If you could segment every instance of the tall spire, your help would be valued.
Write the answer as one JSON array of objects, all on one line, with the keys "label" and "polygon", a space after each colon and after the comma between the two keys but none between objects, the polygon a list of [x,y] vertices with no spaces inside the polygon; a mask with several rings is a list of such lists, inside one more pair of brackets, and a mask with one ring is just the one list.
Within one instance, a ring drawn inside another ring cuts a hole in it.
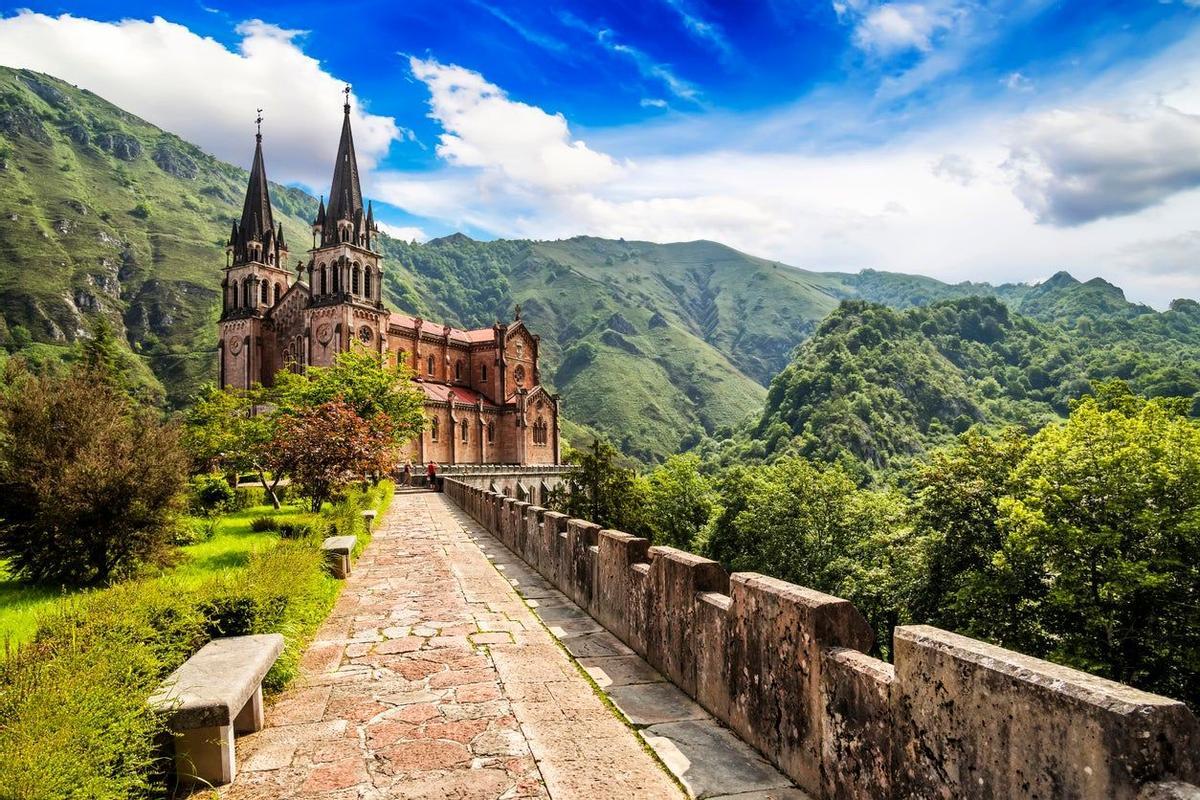
[{"label": "tall spire", "polygon": [[234,259],[236,264],[250,260],[247,244],[251,242],[263,242],[265,232],[275,229],[262,150],[261,119],[261,108],[256,123],[259,127],[256,137],[256,146],[243,208],[234,243]]},{"label": "tall spire", "polygon": [[360,181],[351,131],[349,95],[350,87],[344,89],[346,100],[344,107],[344,116],[331,189],[322,232],[322,244],[331,244],[339,241],[338,226],[339,221],[355,222],[357,216],[363,209]]}]

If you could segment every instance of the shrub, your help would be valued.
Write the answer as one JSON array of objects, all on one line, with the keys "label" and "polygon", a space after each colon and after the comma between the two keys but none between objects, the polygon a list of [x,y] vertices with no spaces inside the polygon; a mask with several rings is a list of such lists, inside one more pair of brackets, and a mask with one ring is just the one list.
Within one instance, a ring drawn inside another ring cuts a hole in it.
[{"label": "shrub", "polygon": [[320,538],[324,529],[320,527],[313,521],[300,519],[287,519],[279,522],[278,531],[282,539],[291,540],[314,540]]},{"label": "shrub", "polygon": [[251,520],[250,527],[253,532],[265,532],[278,530],[279,524],[275,518],[270,516],[260,516]]},{"label": "shrub", "polygon": [[0,520],[0,558],[7,558],[9,571],[21,580],[71,586],[103,584],[165,554],[176,529],[175,512],[181,507],[181,492],[186,476],[186,461],[175,426],[164,425],[154,412],[137,406],[103,373],[78,365],[66,376],[34,375],[17,367],[0,399]]},{"label": "shrub", "polygon": [[231,510],[243,510],[259,506],[265,504],[265,491],[260,487],[253,487],[239,486],[234,490],[235,496]]},{"label": "shrub", "polygon": [[193,510],[200,513],[218,513],[231,507],[235,499],[235,492],[224,476],[210,474],[196,477],[191,482],[191,490],[190,505]]}]

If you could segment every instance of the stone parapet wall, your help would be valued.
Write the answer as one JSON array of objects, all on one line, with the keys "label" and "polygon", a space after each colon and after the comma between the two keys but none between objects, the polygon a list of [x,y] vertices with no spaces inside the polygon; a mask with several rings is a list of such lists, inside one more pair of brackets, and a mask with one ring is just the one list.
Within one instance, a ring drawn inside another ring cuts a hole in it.
[{"label": "stone parapet wall", "polygon": [[727,574],[718,563],[541,508],[452,476],[443,483],[448,497],[589,614],[787,774],[805,791],[818,798],[1185,798],[1200,799],[1200,726],[1185,704],[932,627],[906,625],[895,630],[893,666],[865,654],[874,636],[861,614],[848,601],[754,573]]}]

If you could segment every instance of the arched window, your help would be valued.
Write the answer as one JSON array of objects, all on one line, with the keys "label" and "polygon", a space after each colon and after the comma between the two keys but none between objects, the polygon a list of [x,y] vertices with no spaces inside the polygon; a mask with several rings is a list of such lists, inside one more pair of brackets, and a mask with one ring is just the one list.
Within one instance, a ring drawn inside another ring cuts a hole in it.
[{"label": "arched window", "polygon": [[514,379],[517,386],[523,386],[525,379],[525,370],[523,365],[518,365],[514,373]]},{"label": "arched window", "polygon": [[427,373],[430,377],[434,375],[435,367],[435,360],[433,355],[429,355],[427,359]]},{"label": "arched window", "polygon": [[370,267],[366,267],[364,274],[363,294],[365,298],[370,299],[372,295],[373,271]]},{"label": "arched window", "polygon": [[495,436],[495,427],[494,422],[490,421],[487,424],[486,429],[487,441],[490,443],[494,442]]},{"label": "arched window", "polygon": [[352,277],[351,290],[353,294],[360,294],[361,272],[359,266],[355,264],[352,271]]},{"label": "arched window", "polygon": [[246,307],[250,307],[253,305],[252,294],[253,287],[250,278],[247,277],[243,282],[243,305]]},{"label": "arched window", "polygon": [[455,362],[455,377],[456,381],[460,381],[462,378],[462,370],[463,364],[461,360]]},{"label": "arched window", "polygon": [[463,419],[460,423],[460,429],[461,441],[466,444],[469,440],[469,426],[467,420]]},{"label": "arched window", "polygon": [[481,367],[481,381],[486,382],[488,378],[488,374],[487,365],[483,364]]},{"label": "arched window", "polygon": [[282,288],[281,284],[277,282],[274,287],[274,303],[278,304],[281,298],[282,294]]},{"label": "arched window", "polygon": [[432,442],[437,442],[439,439],[439,431],[440,425],[438,417],[432,418],[430,433]]},{"label": "arched window", "polygon": [[323,263],[320,267],[320,293],[325,294],[328,292],[327,275],[326,267]]},{"label": "arched window", "polygon": [[264,304],[269,304],[269,283],[265,280],[261,282],[261,302]]}]

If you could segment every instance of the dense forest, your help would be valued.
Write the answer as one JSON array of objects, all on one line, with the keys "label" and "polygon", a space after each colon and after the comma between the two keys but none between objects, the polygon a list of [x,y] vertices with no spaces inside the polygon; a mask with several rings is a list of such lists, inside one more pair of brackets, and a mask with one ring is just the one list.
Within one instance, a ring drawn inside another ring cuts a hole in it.
[{"label": "dense forest", "polygon": [[718,560],[730,570],[761,572],[852,600],[877,631],[876,653],[888,658],[893,627],[911,622],[934,624],[1196,704],[1200,703],[1200,423],[1189,416],[1191,398],[1139,397],[1121,380],[1095,383],[1089,394],[1069,402],[1069,415],[1030,433],[1020,426],[972,427],[887,479],[867,488],[842,464],[783,453],[766,464],[741,463],[715,469],[694,455],[675,456],[645,475],[620,465],[615,450],[601,443],[578,455],[570,493],[558,501],[567,512]]},{"label": "dense forest", "polygon": [[1200,303],[1178,299],[1167,312],[1132,315],[1095,308],[1075,318],[1071,327],[1014,313],[996,297],[966,297],[900,310],[864,301],[846,301],[820,325],[815,335],[798,349],[791,363],[772,381],[762,414],[743,426],[699,447],[706,460],[719,464],[771,460],[789,454],[840,464],[860,482],[910,463],[913,457],[945,443],[976,424],[1014,425],[1031,432],[1068,413],[1071,402],[1090,392],[1094,382],[1114,378],[1127,381],[1134,391],[1149,397],[1187,397],[1187,413],[1200,415]]}]

